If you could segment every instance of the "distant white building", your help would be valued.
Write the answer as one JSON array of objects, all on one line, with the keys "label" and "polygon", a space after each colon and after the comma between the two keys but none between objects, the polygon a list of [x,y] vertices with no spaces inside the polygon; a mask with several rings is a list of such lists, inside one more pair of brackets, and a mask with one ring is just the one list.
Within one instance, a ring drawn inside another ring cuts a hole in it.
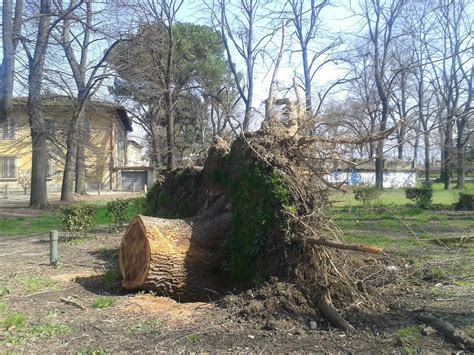
[{"label": "distant white building", "polygon": [[[336,168],[332,173],[328,175],[327,180],[332,183],[337,184],[343,183],[352,186],[364,185],[369,186],[375,186],[375,167],[373,162],[360,162],[354,161],[355,165]],[[399,188],[416,187],[416,172],[413,163],[411,162],[397,160],[397,161],[384,161],[383,185],[387,188]]]}]

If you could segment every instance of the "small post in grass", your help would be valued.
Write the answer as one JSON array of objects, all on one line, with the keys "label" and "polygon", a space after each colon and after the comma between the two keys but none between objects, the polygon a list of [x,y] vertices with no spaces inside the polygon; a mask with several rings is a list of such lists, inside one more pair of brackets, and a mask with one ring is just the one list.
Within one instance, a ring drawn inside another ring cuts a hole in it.
[{"label": "small post in grass", "polygon": [[50,238],[50,263],[51,265],[56,267],[57,266],[58,258],[58,231],[56,230],[52,230],[49,232]]}]

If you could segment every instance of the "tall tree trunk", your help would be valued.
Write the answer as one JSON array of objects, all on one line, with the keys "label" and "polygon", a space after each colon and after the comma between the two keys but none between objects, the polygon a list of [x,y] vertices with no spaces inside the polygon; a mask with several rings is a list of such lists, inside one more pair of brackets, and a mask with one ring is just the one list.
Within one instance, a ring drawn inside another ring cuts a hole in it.
[{"label": "tall tree trunk", "polygon": [[75,112],[71,124],[70,130],[68,133],[66,143],[66,153],[62,183],[61,192],[61,201],[72,201],[75,189],[74,183],[76,174],[76,165],[77,149],[78,145],[77,141],[78,133],[78,116],[79,118],[81,113]]},{"label": "tall tree trunk", "polygon": [[15,6],[15,14],[13,17],[13,8],[11,0],[3,0],[2,15],[2,42],[3,58],[0,64],[0,123],[5,121],[8,117],[11,111],[12,103],[14,79],[15,67],[15,53],[19,42],[21,29],[23,10],[23,0],[17,0]]},{"label": "tall tree trunk", "polygon": [[303,46],[302,49],[303,71],[304,77],[305,103],[306,111],[308,112],[312,112],[312,108],[311,79],[311,74],[309,66],[307,48]]},{"label": "tall tree trunk", "polygon": [[399,142],[397,146],[397,159],[399,160],[403,160],[403,143]]},{"label": "tall tree trunk", "polygon": [[161,154],[159,144],[159,139],[157,134],[152,137],[152,158],[151,156],[153,166],[157,168],[160,167],[161,163]]},{"label": "tall tree trunk", "polygon": [[[46,180],[47,176],[47,162],[48,156],[46,140],[46,134],[44,130],[44,122],[41,111],[41,101],[40,92],[38,89],[37,94],[30,94],[28,100],[28,110],[32,141],[32,162],[31,185],[30,208],[41,209],[49,207],[47,196],[47,184]],[[30,90],[35,91],[30,84]]]},{"label": "tall tree trunk", "polygon": [[[384,139],[381,139],[377,145],[376,151],[375,170],[375,185],[378,189],[383,190],[383,176],[384,160],[383,156],[384,144]],[[388,114],[388,99],[380,93],[381,98],[382,108],[380,130],[380,132],[384,132],[386,129]]]},{"label": "tall tree trunk", "polygon": [[172,171],[176,169],[177,165],[176,166],[175,144],[174,110],[172,106],[171,97],[171,93],[166,95],[166,112],[167,130],[166,128],[167,134],[167,170]]},{"label": "tall tree trunk", "polygon": [[384,145],[382,140],[377,145],[376,149],[375,170],[375,185],[378,189],[383,190],[383,149]]},{"label": "tall tree trunk", "polygon": [[85,127],[84,116],[82,112],[78,118],[78,137],[79,137],[76,141],[77,146],[76,151],[76,172],[75,189],[75,193],[82,195],[86,195],[86,169],[85,146]]},{"label": "tall tree trunk", "polygon": [[425,170],[425,181],[430,181],[431,165],[430,158],[431,160],[430,153],[430,140],[429,131],[426,129],[424,129],[424,154],[425,164],[424,162]]},{"label": "tall tree trunk", "polygon": [[47,175],[47,163],[48,155],[46,142],[45,123],[42,114],[42,102],[41,91],[46,51],[50,32],[51,14],[50,12],[51,0],[41,0],[40,9],[40,17],[38,25],[38,31],[35,48],[33,56],[28,58],[29,64],[29,74],[28,81],[29,87],[27,107],[32,140],[32,167],[31,184],[30,207],[39,209],[48,207],[46,179]]},{"label": "tall tree trunk", "polygon": [[418,153],[419,148],[419,144],[420,138],[418,132],[419,132],[419,128],[416,132],[416,134],[414,146],[414,150],[413,159],[415,168],[417,167]]},{"label": "tall tree trunk", "polygon": [[443,167],[441,175],[441,179],[444,184],[444,189],[448,191],[451,180],[451,161],[452,139],[452,115],[447,115],[443,148]]},{"label": "tall tree trunk", "polygon": [[463,189],[465,186],[465,153],[464,146],[462,143],[458,142],[456,146],[456,150],[457,170],[457,189]]},{"label": "tall tree trunk", "polygon": [[74,186],[75,170],[75,166],[76,150],[77,146],[72,135],[69,135],[66,142],[67,150],[65,160],[61,191],[61,201],[72,201],[73,199]]}]

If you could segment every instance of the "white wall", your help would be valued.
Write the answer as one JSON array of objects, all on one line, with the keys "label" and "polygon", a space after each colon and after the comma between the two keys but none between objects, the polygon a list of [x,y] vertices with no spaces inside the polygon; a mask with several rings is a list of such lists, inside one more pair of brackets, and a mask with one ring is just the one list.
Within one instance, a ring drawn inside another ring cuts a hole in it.
[{"label": "white wall", "polygon": [[[350,186],[364,185],[373,186],[375,185],[375,172],[360,172],[355,170],[351,172],[333,172],[328,177],[328,181],[332,183],[344,183]],[[408,172],[384,172],[384,178],[383,185],[387,188],[397,188],[416,187],[416,172],[406,171]]]}]

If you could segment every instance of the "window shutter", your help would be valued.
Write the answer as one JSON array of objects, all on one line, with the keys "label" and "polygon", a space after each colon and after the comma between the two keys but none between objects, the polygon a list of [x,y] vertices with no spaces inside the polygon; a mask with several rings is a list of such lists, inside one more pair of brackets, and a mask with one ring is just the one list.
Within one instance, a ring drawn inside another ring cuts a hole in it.
[{"label": "window shutter", "polygon": [[16,178],[16,158],[12,158],[10,159],[11,163],[10,169],[10,174],[11,178]]},{"label": "window shutter", "polygon": [[2,168],[2,178],[16,178],[16,158],[3,158],[2,160],[1,158]]}]

